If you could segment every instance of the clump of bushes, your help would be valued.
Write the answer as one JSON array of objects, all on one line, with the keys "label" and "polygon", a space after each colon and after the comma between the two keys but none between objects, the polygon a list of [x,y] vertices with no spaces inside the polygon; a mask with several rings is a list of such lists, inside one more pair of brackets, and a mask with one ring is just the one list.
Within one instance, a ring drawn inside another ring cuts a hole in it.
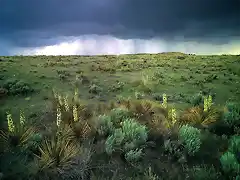
[{"label": "clump of bushes", "polygon": [[200,130],[191,126],[187,125],[183,125],[179,130],[179,139],[183,142],[187,152],[190,155],[195,155],[200,149],[201,143],[202,145],[201,138],[201,134]]},{"label": "clump of bushes", "polygon": [[4,88],[7,90],[8,95],[26,95],[30,93],[34,92],[34,89],[30,86],[31,85],[23,81],[15,79],[10,79],[6,81],[5,81],[2,86]]},{"label": "clump of bushes", "polygon": [[109,115],[101,115],[98,120],[99,124],[98,125],[98,134],[107,136],[106,142],[105,143],[105,147],[106,153],[110,155],[116,152],[119,152],[124,155],[125,159],[130,162],[133,162],[138,160],[141,158],[143,149],[144,148],[140,146],[145,144],[148,138],[148,132],[146,126],[142,125],[135,120],[136,119],[131,118],[131,114],[126,109],[116,108],[109,113]]},{"label": "clump of bushes", "polygon": [[220,175],[221,176],[219,172],[212,166],[200,165],[202,166],[194,166],[193,168],[189,169],[189,173],[191,177],[195,180],[204,180],[202,179],[209,180],[215,180],[220,179]]},{"label": "clump of bushes", "polygon": [[142,155],[142,148],[140,148],[140,146],[146,143],[148,135],[147,132],[146,126],[141,125],[136,121],[133,119],[127,119],[122,122],[122,126],[121,127],[114,130],[113,134],[108,137],[106,141],[106,151],[109,155],[118,150],[119,150],[123,152],[126,160],[130,162],[139,160]]},{"label": "clump of bushes", "polygon": [[240,125],[240,105],[236,103],[230,102],[226,104],[226,112],[224,114],[224,118],[223,118],[226,125],[230,127],[236,126],[236,127]]},{"label": "clump of bushes", "polygon": [[223,170],[226,175],[230,177],[235,177],[240,174],[240,156],[239,158],[240,150],[240,136],[238,135],[233,135],[229,141],[229,146],[227,151],[221,156],[220,160],[222,167]]}]

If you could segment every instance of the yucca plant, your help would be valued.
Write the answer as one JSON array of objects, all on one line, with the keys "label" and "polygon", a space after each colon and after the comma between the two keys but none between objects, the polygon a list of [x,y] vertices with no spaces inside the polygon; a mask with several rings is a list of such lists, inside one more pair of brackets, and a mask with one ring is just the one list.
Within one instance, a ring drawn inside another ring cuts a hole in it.
[{"label": "yucca plant", "polygon": [[149,100],[129,100],[128,103],[125,103],[125,107],[131,112],[133,112],[135,117],[139,120],[146,121],[151,121],[153,118],[155,114],[160,113],[165,115],[166,117],[167,115],[167,111],[162,105],[157,102]]},{"label": "yucca plant", "polygon": [[171,110],[169,107],[168,112],[168,114],[166,118],[164,119],[163,124],[169,129],[171,129],[176,124],[177,120],[177,113],[175,108],[171,108]]},{"label": "yucca plant", "polygon": [[88,138],[94,136],[96,132],[93,127],[93,125],[92,125],[87,121],[79,121],[81,122],[77,122],[75,123],[71,126],[74,133],[75,137],[83,140]]},{"label": "yucca plant", "polygon": [[209,96],[205,96],[204,99],[204,112],[208,112],[206,111],[210,110],[211,107],[213,103],[212,101],[212,97],[210,94]]},{"label": "yucca plant", "polygon": [[197,106],[189,108],[183,112],[180,118],[180,123],[194,125],[208,126],[216,122],[220,119],[221,115],[221,110],[220,108],[216,106],[217,107],[212,107],[206,111],[200,106]]},{"label": "yucca plant", "polygon": [[79,154],[80,150],[80,148],[74,139],[75,138],[74,134],[72,130],[69,126],[62,126],[62,128],[58,129],[57,133],[53,135],[50,139],[51,140],[45,139],[43,142],[40,148],[40,156],[38,156],[38,162],[40,169],[52,168],[57,167],[64,167],[70,164],[72,159],[73,158]]},{"label": "yucca plant", "polygon": [[24,147],[27,143],[32,137],[35,133],[36,132],[34,128],[30,126],[28,126],[25,122],[25,117],[23,112],[21,110],[20,113],[20,118],[19,122],[14,122],[12,118],[12,116],[8,111],[7,113],[8,127],[8,131],[4,132],[6,131],[1,130],[0,133],[1,138],[5,145],[9,145],[13,147],[19,146]]},{"label": "yucca plant", "polygon": [[162,104],[164,108],[167,108],[167,96],[164,92],[163,96],[163,100]]}]

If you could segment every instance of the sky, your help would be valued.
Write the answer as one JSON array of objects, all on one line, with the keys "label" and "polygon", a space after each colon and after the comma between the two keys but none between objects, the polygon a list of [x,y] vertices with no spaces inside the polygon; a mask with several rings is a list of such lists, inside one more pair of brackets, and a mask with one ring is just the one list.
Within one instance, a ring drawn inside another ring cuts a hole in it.
[{"label": "sky", "polygon": [[0,0],[0,55],[87,55],[110,54],[157,53],[166,52],[177,52],[201,54],[240,54],[240,0],[69,0]]}]

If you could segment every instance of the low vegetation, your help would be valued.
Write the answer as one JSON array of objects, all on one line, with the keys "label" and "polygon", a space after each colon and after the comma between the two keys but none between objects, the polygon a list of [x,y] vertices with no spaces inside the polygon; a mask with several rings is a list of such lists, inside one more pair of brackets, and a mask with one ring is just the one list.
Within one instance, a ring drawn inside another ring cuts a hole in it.
[{"label": "low vegetation", "polygon": [[240,178],[240,72],[240,56],[200,56],[177,53],[150,54],[109,56],[31,56],[1,57],[0,70],[0,180],[40,180],[68,179],[91,180],[106,179],[141,180],[173,180],[177,179],[210,180],[236,180]]}]

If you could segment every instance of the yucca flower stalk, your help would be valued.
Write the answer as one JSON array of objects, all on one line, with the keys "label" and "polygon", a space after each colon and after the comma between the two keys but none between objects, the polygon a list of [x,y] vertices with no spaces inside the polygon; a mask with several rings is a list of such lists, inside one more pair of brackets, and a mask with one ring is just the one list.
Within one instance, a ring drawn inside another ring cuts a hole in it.
[{"label": "yucca flower stalk", "polygon": [[204,97],[204,112],[207,112],[209,110],[213,103],[212,102],[212,97],[210,94],[207,98],[207,96]]},{"label": "yucca flower stalk", "polygon": [[68,96],[67,94],[64,98],[64,106],[66,111],[69,111],[70,110],[68,102]]},{"label": "yucca flower stalk", "polygon": [[74,93],[74,100],[77,100],[78,99],[79,91],[77,87],[76,86]]},{"label": "yucca flower stalk", "polygon": [[77,105],[75,103],[73,106],[73,114],[74,122],[77,122],[78,120],[78,116]]},{"label": "yucca flower stalk", "polygon": [[7,111],[7,115],[8,127],[9,132],[12,132],[12,134],[15,130],[15,126],[13,121],[12,116],[9,111],[8,113]]},{"label": "yucca flower stalk", "polygon": [[213,103],[212,102],[212,96],[210,94],[208,97],[208,107],[210,110],[210,106],[211,107]]},{"label": "yucca flower stalk", "polygon": [[62,120],[62,115],[61,110],[59,106],[57,106],[57,125],[59,128]]},{"label": "yucca flower stalk", "polygon": [[58,94],[54,88],[52,89],[53,93],[55,99],[58,99]]},{"label": "yucca flower stalk", "polygon": [[167,96],[164,92],[163,97],[163,103],[162,104],[164,108],[167,108]]},{"label": "yucca flower stalk", "polygon": [[143,73],[142,76],[142,81],[144,85],[147,85],[149,81],[149,75]]},{"label": "yucca flower stalk", "polygon": [[75,79],[76,81],[79,80],[80,75],[76,75]]},{"label": "yucca flower stalk", "polygon": [[20,112],[20,124],[23,126],[25,123],[25,116],[23,111],[21,109]]},{"label": "yucca flower stalk", "polygon": [[74,122],[77,122],[78,120],[78,114],[76,102],[78,98],[78,93],[79,95],[78,90],[78,88],[75,88],[74,99],[73,110],[73,114]]},{"label": "yucca flower stalk", "polygon": [[61,106],[65,105],[64,104],[64,101],[62,96],[60,95],[58,95],[58,101]]},{"label": "yucca flower stalk", "polygon": [[208,99],[205,95],[204,100],[204,112],[207,112],[208,110]]},{"label": "yucca flower stalk", "polygon": [[172,123],[175,124],[177,120],[177,118],[176,109],[174,107],[172,110]]}]

